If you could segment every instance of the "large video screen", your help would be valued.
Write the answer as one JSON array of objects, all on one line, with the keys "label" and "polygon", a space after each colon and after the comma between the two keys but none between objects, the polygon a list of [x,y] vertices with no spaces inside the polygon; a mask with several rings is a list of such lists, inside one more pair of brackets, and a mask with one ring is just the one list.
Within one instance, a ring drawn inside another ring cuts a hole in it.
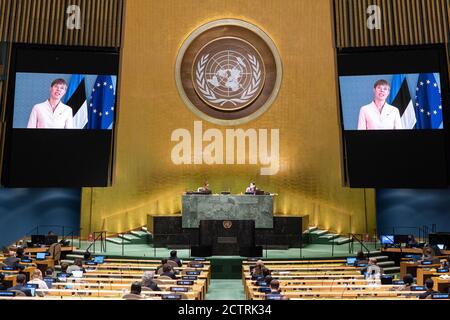
[{"label": "large video screen", "polygon": [[433,46],[415,46],[368,48],[339,49],[337,57],[341,131],[342,130],[343,171],[344,185],[361,188],[445,188],[449,186],[450,150],[450,140],[448,98],[448,72],[445,47],[440,45]]},{"label": "large video screen", "polygon": [[94,75],[39,73],[18,72],[16,75],[14,101],[14,107],[13,128],[44,129],[112,129],[114,120],[115,92],[117,75]]},{"label": "large video screen", "polygon": [[344,130],[402,130],[443,129],[441,86],[439,73],[417,73],[415,74],[396,74],[357,76],[343,76],[339,78]]},{"label": "large video screen", "polygon": [[117,111],[117,102],[119,59],[119,51],[115,49],[90,48],[86,47],[36,46],[15,44],[12,48],[9,70],[7,101],[5,111],[5,141],[1,179],[2,185],[9,187],[63,187],[108,186],[112,184],[115,128]]}]

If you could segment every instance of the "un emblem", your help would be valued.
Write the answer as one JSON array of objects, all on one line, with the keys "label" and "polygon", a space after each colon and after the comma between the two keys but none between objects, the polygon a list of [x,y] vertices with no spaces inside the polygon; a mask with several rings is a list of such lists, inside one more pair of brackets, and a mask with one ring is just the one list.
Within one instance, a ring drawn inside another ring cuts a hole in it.
[{"label": "un emblem", "polygon": [[223,226],[225,229],[229,229],[231,228],[233,224],[232,221],[228,220],[224,220],[226,221],[223,221]]},{"label": "un emblem", "polygon": [[255,100],[262,90],[264,84],[265,74],[262,59],[254,47],[241,39],[233,38],[219,38],[205,46],[199,53],[194,63],[193,75],[195,76],[194,87],[200,98],[213,108],[221,110],[238,110],[244,108]]},{"label": "un emblem", "polygon": [[265,33],[255,26],[240,20],[226,19],[211,22],[194,31],[183,44],[178,54],[176,66],[176,78],[178,91],[184,102],[196,115],[210,122],[223,125],[235,125],[245,123],[258,117],[268,109],[275,99],[278,93],[281,81],[281,62],[276,47],[272,41]]}]

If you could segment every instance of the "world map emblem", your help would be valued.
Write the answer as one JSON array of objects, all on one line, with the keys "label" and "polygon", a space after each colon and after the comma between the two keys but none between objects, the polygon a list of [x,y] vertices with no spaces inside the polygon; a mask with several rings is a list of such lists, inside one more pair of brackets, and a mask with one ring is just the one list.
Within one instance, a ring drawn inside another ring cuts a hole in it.
[{"label": "world map emblem", "polygon": [[193,66],[194,81],[193,82],[195,90],[202,100],[212,107],[221,110],[238,110],[244,108],[256,99],[262,90],[264,84],[265,74],[263,61],[258,52],[247,42],[241,39],[233,38],[220,38],[206,45],[199,53]]},{"label": "world map emblem", "polygon": [[198,116],[210,122],[222,125],[233,125],[242,124],[257,118],[267,111],[276,98],[280,87],[282,71],[280,57],[277,49],[270,37],[256,26],[245,21],[233,19],[224,19],[210,22],[193,31],[184,42],[178,53],[175,70],[175,75],[178,92],[186,106]]}]

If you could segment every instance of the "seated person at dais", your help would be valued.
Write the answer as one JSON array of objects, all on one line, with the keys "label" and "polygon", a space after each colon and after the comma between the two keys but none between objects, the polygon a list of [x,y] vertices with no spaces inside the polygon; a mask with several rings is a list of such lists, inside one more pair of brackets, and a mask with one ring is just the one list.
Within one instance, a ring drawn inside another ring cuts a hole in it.
[{"label": "seated person at dais", "polygon": [[246,193],[255,193],[257,191],[256,184],[253,182],[251,182],[249,187],[246,188]]},{"label": "seated person at dais", "polygon": [[209,183],[206,181],[205,181],[203,186],[198,188],[197,191],[197,192],[206,193],[211,193],[211,188],[210,190]]}]

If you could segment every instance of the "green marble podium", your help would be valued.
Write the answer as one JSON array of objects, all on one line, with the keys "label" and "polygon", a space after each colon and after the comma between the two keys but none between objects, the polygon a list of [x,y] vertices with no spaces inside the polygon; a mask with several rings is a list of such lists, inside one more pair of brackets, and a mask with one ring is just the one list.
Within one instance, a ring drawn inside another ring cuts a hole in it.
[{"label": "green marble podium", "polygon": [[182,228],[198,228],[201,220],[255,220],[255,228],[273,228],[273,195],[221,195],[215,194],[211,195],[193,194],[184,194],[182,197]]}]

